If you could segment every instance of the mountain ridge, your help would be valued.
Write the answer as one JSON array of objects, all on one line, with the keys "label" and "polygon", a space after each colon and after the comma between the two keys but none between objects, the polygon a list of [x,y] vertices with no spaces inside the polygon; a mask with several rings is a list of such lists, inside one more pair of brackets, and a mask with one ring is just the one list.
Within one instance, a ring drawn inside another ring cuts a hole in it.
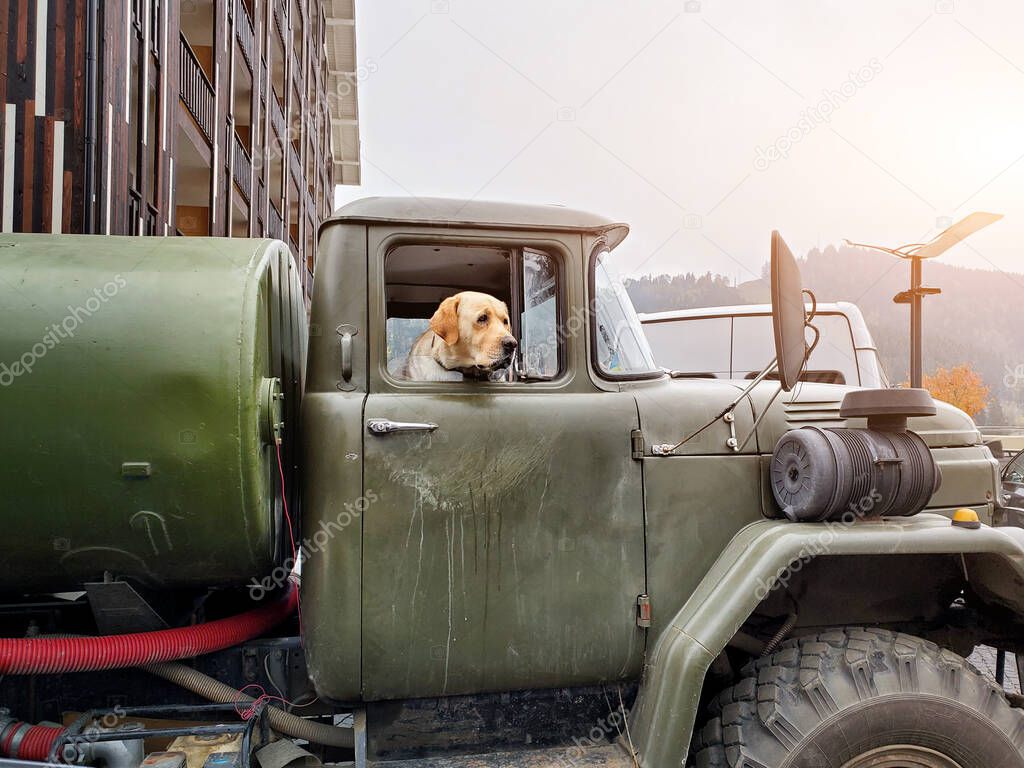
[{"label": "mountain ridge", "polygon": [[[942,294],[925,298],[923,314],[925,372],[968,362],[981,375],[990,390],[990,405],[977,420],[991,424],[1024,424],[1024,334],[1016,328],[1016,310],[1024,291],[1024,274],[956,266],[935,261],[924,263],[923,284],[942,289]],[[909,262],[863,248],[830,245],[822,249],[814,248],[798,261],[805,287],[813,291],[819,302],[850,301],[859,306],[876,343],[882,363],[892,381],[901,382],[908,378],[909,346],[909,307],[892,303],[893,295],[909,287]],[[639,312],[768,302],[767,283],[752,281],[735,286],[724,276],[711,273],[648,276],[625,281],[627,289]],[[761,273],[767,276],[767,263]]]}]

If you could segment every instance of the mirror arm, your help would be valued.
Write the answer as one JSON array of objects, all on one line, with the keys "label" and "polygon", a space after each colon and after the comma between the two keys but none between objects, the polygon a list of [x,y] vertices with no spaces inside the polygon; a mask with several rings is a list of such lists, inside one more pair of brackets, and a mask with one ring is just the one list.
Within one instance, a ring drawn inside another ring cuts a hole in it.
[{"label": "mirror arm", "polygon": [[[698,429],[694,431],[675,444],[657,444],[652,447],[652,454],[657,455],[669,455],[677,449],[702,433],[720,419],[724,419],[729,423],[732,434],[730,441],[735,441],[734,419],[729,418],[739,403],[776,368],[777,359],[773,358],[771,362],[753,379],[749,383],[729,404],[726,408]],[[733,450],[738,450],[734,445]]]},{"label": "mirror arm", "polygon": [[756,418],[749,433],[739,445],[733,445],[734,452],[741,452],[756,432],[759,425],[765,416],[769,411],[771,406],[783,390],[780,384],[770,399],[765,405],[761,412]]}]

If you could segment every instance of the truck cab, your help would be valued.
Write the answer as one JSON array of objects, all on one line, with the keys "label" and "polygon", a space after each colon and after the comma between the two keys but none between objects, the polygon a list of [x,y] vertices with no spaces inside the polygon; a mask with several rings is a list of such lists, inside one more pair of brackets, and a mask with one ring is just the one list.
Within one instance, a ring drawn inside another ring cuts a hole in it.
[{"label": "truck cab", "polygon": [[[366,511],[338,530],[304,574],[310,646],[318,649],[313,671],[323,692],[337,699],[389,699],[630,679],[640,675],[645,635],[636,622],[637,600],[646,590],[642,465],[632,457],[632,435],[640,428],[636,400],[622,383],[661,378],[628,300],[610,272],[609,251],[625,237],[626,226],[565,208],[457,201],[371,199],[350,205],[324,226],[311,320],[310,366],[302,417],[307,434],[304,531],[333,530],[341,502],[367,498]],[[402,360],[443,298],[466,289],[488,293],[507,303],[520,358],[501,380],[424,382],[401,379]],[[392,432],[370,432],[365,425],[372,419],[400,425]],[[597,327],[592,327],[587,297],[601,295]]]},{"label": "truck cab", "polygon": [[[656,363],[610,255],[628,232],[626,225],[568,208],[455,200],[370,198],[345,206],[323,226],[312,303],[307,387],[302,411],[304,535],[314,548],[303,571],[304,622],[310,669],[319,694],[341,701],[375,701],[638,680],[649,648],[737,532],[750,523],[779,515],[766,479],[771,451],[784,431],[806,425],[846,425],[838,410],[847,387],[809,382],[773,403],[778,384],[766,380],[736,409],[732,423],[717,422],[669,455],[654,455],[653,446],[674,443],[727,406],[745,382],[711,379],[671,379]],[[507,303],[520,354],[505,375],[489,381],[412,381],[402,378],[403,358],[442,300],[464,289],[489,293]],[[969,505],[990,518],[996,479],[992,461],[969,418],[942,403],[937,416],[912,420],[948,472],[929,508],[942,512]],[[738,450],[734,436],[750,436]]]}]

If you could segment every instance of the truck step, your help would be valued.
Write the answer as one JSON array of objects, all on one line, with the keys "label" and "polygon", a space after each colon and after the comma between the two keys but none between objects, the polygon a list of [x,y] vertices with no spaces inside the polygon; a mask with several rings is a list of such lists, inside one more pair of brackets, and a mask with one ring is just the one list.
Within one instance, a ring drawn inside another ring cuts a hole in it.
[{"label": "truck step", "polygon": [[636,764],[630,757],[627,751],[617,744],[586,747],[571,745],[542,749],[507,751],[473,755],[449,756],[369,763],[374,768],[563,768],[567,766],[594,768],[633,768]]}]

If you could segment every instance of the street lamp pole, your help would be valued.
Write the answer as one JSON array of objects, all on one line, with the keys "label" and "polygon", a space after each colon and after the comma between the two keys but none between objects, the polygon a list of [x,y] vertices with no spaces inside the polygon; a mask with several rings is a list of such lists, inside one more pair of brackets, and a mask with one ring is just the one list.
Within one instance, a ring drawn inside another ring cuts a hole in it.
[{"label": "street lamp pole", "polygon": [[922,270],[924,257],[913,255],[902,256],[911,261],[910,290],[898,293],[893,299],[896,304],[910,304],[910,386],[918,388],[922,386],[923,374],[923,297],[930,295],[937,295],[941,293],[941,289],[922,286]]},{"label": "street lamp pole", "polygon": [[927,243],[908,244],[895,249],[846,241],[850,246],[870,248],[910,261],[910,289],[894,296],[893,301],[898,304],[910,304],[910,387],[921,388],[923,380],[923,334],[922,303],[925,296],[940,294],[942,289],[922,286],[922,268],[924,260],[936,257],[975,232],[1002,218],[1001,214],[978,212],[971,214],[946,229]]},{"label": "street lamp pole", "polygon": [[911,328],[910,375],[911,387],[918,388],[922,387],[923,371],[922,309],[923,298],[921,294],[922,272],[922,260],[917,258],[911,258],[911,316],[910,320]]}]

